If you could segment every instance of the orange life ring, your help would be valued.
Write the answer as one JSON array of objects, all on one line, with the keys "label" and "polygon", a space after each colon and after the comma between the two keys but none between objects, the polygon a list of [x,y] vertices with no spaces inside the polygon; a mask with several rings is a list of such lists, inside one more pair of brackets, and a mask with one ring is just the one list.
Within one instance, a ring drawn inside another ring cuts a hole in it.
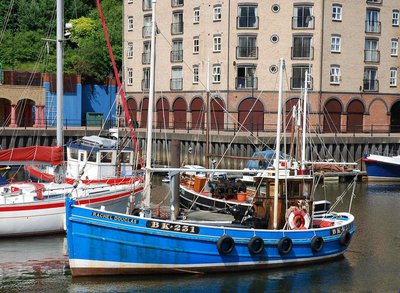
[{"label": "orange life ring", "polygon": [[291,212],[288,218],[288,222],[290,229],[295,230],[309,229],[310,225],[311,220],[309,215],[303,211],[301,210],[295,210]]}]

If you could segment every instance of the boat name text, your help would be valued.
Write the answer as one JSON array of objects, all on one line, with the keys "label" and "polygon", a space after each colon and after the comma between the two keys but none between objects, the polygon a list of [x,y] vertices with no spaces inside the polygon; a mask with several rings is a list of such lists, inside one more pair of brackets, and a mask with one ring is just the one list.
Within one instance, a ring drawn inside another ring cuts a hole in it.
[{"label": "boat name text", "polygon": [[154,229],[158,229],[163,230],[177,232],[194,234],[198,234],[199,232],[199,228],[195,226],[176,224],[168,223],[153,221],[149,221],[146,223],[146,227]]},{"label": "boat name text", "polygon": [[138,220],[129,218],[112,215],[96,212],[92,212],[92,216],[100,218],[102,218],[116,221],[129,223],[138,224]]},{"label": "boat name text", "polygon": [[351,229],[351,225],[349,224],[347,225],[346,225],[332,229],[330,231],[330,235],[336,235],[340,234],[344,231],[346,230],[350,230]]}]

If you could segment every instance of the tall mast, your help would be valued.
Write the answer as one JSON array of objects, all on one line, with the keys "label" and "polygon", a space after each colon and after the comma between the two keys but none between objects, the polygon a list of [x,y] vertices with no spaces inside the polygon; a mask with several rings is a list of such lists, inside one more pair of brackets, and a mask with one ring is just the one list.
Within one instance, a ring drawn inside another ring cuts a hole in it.
[{"label": "tall mast", "polygon": [[307,105],[308,85],[308,71],[306,71],[305,74],[305,84],[303,102],[303,109],[302,136],[302,143],[301,162],[301,170],[305,170],[305,151],[306,135],[305,137],[306,131]]},{"label": "tall mast", "polygon": [[56,101],[57,115],[56,119],[57,125],[56,131],[57,129],[57,146],[63,146],[63,49],[64,27],[64,0],[57,0],[57,32],[56,39],[57,37],[56,47],[57,61],[56,66],[57,64],[56,95]]},{"label": "tall mast", "polygon": [[279,170],[280,148],[280,140],[282,120],[282,90],[283,78],[284,62],[283,58],[280,58],[279,79],[279,88],[277,118],[277,125],[276,144],[276,148],[275,153],[276,151],[275,162],[275,175],[274,198],[274,204],[273,209],[274,213],[273,218],[273,228],[276,229],[278,228],[277,220],[278,206],[278,200],[279,178]]},{"label": "tall mast", "polygon": [[151,54],[150,65],[151,63],[150,72],[149,97],[148,105],[147,122],[147,142],[146,155],[145,182],[143,198],[143,208],[145,209],[150,207],[151,178],[151,174],[150,170],[151,166],[152,142],[152,131],[153,115],[154,93],[155,66],[155,44],[156,22],[156,0],[152,0],[152,19],[151,42]]},{"label": "tall mast", "polygon": [[210,165],[209,162],[209,149],[210,139],[209,135],[210,121],[210,82],[210,63],[208,58],[207,65],[207,80],[206,87],[207,85],[206,94],[206,122],[205,120],[206,128],[206,145],[205,149],[206,157],[206,166],[208,169]]}]

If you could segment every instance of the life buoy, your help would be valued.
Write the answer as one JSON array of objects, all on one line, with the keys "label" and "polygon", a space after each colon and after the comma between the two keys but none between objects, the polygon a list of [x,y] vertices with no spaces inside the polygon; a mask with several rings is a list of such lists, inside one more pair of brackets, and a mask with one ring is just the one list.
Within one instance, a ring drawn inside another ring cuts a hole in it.
[{"label": "life buoy", "polygon": [[324,241],[322,237],[316,235],[312,237],[310,244],[311,248],[313,252],[317,252],[321,251],[324,245]]},{"label": "life buoy", "polygon": [[277,247],[280,254],[288,254],[292,250],[293,244],[292,240],[288,237],[284,236],[286,237],[283,237],[279,240],[278,245]]},{"label": "life buoy", "polygon": [[310,225],[311,220],[309,215],[303,211],[301,210],[295,210],[291,212],[288,218],[288,222],[290,229],[295,230],[309,229]]},{"label": "life buoy", "polygon": [[257,236],[255,236],[251,238],[248,244],[248,249],[251,255],[252,254],[258,254],[262,252],[264,248],[264,243],[263,239]]},{"label": "life buoy", "polygon": [[220,237],[221,238],[217,241],[217,245],[218,251],[222,254],[229,254],[233,249],[235,245],[233,238],[228,235],[224,235]]},{"label": "life buoy", "polygon": [[339,242],[342,246],[348,246],[350,243],[351,239],[351,235],[350,231],[346,229],[342,232],[340,237]]}]

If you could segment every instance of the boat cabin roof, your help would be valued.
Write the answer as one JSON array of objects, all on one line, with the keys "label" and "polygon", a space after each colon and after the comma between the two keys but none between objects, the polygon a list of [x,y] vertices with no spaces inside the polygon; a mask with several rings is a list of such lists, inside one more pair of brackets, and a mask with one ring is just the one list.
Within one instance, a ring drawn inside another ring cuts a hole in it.
[{"label": "boat cabin roof", "polygon": [[[73,142],[68,143],[67,146],[69,148],[79,149],[84,150],[88,150],[96,152],[101,151],[107,151],[116,150],[118,145],[117,144],[117,140],[102,137],[93,135],[91,136],[85,136],[81,139]],[[124,148],[124,150],[128,151],[132,151],[132,149],[130,148]]]}]

